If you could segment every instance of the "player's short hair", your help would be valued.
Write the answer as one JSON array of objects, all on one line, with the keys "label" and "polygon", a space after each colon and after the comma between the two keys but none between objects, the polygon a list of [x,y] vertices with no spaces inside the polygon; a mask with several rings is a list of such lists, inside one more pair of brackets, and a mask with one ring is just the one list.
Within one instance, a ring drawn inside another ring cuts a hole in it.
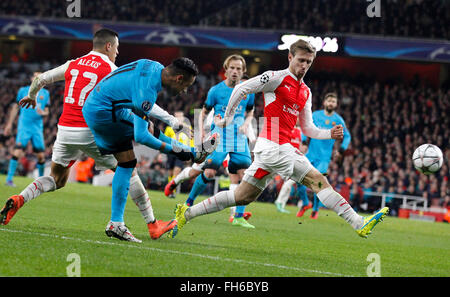
[{"label": "player's short hair", "polygon": [[171,75],[179,75],[195,77],[199,74],[199,71],[197,65],[190,59],[185,57],[181,57],[176,59],[168,66],[167,67]]},{"label": "player's short hair", "polygon": [[223,68],[226,70],[227,70],[229,65],[232,60],[240,60],[242,63],[243,67],[243,71],[245,74],[246,70],[246,63],[245,59],[241,55],[235,54],[228,56],[225,60],[223,64]]},{"label": "player's short hair", "polygon": [[307,41],[302,39],[299,39],[290,46],[289,52],[294,56],[298,50],[302,50],[307,52],[310,53],[314,54],[314,58],[316,55],[316,51],[315,47],[311,45],[312,44]]},{"label": "player's short hair", "polygon": [[323,100],[324,100],[324,101],[330,97],[338,99],[338,97],[337,93],[333,92],[328,92],[330,93],[326,93]]},{"label": "player's short hair", "polygon": [[95,32],[93,39],[93,46],[94,48],[98,48],[102,47],[109,42],[112,44],[114,44],[116,40],[116,36],[118,39],[118,33],[112,30],[106,28],[102,28]]}]

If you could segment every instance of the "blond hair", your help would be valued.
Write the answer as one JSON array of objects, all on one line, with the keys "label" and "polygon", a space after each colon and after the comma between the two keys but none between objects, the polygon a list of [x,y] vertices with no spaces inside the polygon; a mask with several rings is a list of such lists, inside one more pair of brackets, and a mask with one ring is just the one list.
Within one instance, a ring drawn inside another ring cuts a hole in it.
[{"label": "blond hair", "polygon": [[222,67],[226,70],[228,69],[229,63],[233,60],[240,60],[242,63],[243,67],[243,71],[245,74],[246,70],[246,63],[245,58],[240,55],[235,54],[228,56],[225,60]]},{"label": "blond hair", "polygon": [[309,53],[313,53],[315,58],[316,54],[316,50],[309,42],[302,39],[299,39],[290,46],[289,52],[294,56],[298,50],[302,50],[307,52]]}]

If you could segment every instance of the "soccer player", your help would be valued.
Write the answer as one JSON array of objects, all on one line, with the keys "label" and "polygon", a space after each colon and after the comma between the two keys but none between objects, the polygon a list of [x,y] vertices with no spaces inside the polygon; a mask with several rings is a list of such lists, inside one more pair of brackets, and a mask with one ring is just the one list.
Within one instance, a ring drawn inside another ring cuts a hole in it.
[{"label": "soccer player", "polygon": [[[185,163],[173,155],[168,155],[167,166],[168,171],[169,169],[169,173],[168,182],[170,183],[175,177],[179,175],[185,165]],[[177,140],[181,143],[189,146],[194,147],[194,138],[189,139],[188,135],[183,132],[176,133],[169,124],[165,129],[164,134],[169,137]],[[184,122],[185,119],[183,111],[177,111],[173,114],[179,122]],[[175,190],[174,192],[167,196],[170,198],[175,198]]]},{"label": "soccer player", "polygon": [[[41,74],[34,79],[27,95],[18,103],[26,107],[36,105],[36,95],[43,86],[59,81],[65,80],[65,87],[63,111],[59,120],[57,137],[53,147],[51,170],[50,175],[40,177],[27,186],[19,195],[14,195],[9,198],[0,213],[0,223],[6,225],[23,205],[44,193],[56,190],[65,186],[68,178],[71,166],[84,153],[95,160],[96,166],[98,170],[115,169],[117,162],[113,155],[101,155],[94,140],[93,136],[82,115],[82,108],[88,95],[101,79],[117,68],[114,63],[118,52],[119,41],[117,33],[105,28],[99,30],[93,36],[93,50],[86,55],[76,59],[68,61],[64,64]],[[154,239],[158,238],[164,230],[165,223],[155,219],[148,194],[135,171],[130,181],[130,195],[132,199],[138,206],[148,226],[150,235]],[[108,234],[123,240],[138,241],[125,226],[117,225],[113,230],[109,230]],[[170,116],[155,105],[152,110],[156,117],[160,115],[161,119],[176,124],[176,119]],[[34,109],[23,109],[26,111]]]},{"label": "soccer player", "polygon": [[[312,115],[313,121],[318,128],[329,129],[336,125],[340,125],[343,126],[344,136],[336,155],[338,157],[342,157],[344,152],[347,148],[351,140],[351,136],[347,128],[343,119],[336,111],[338,104],[338,98],[336,93],[327,93],[324,97],[323,105],[325,109],[314,111]],[[335,143],[335,139],[322,140],[324,139],[310,139],[308,149],[306,156],[313,166],[322,174],[326,174],[332,157],[333,149]],[[317,219],[320,205],[321,204],[315,193],[311,216],[312,219]],[[304,203],[297,213],[297,217],[301,217],[308,208],[310,208],[310,205]],[[306,198],[306,186],[300,187],[301,196]]]},{"label": "soccer player", "polygon": [[[237,107],[237,111],[232,124],[223,129],[214,125],[211,126],[211,132],[218,132],[221,136],[221,144],[216,151],[211,154],[205,161],[203,168],[204,172],[197,177],[185,205],[192,206],[195,200],[204,190],[209,182],[214,181],[214,177],[225,159],[229,154],[228,168],[230,179],[230,190],[234,191],[243,177],[245,169],[249,167],[251,163],[251,157],[248,145],[248,141],[245,135],[253,117],[254,101],[254,96],[246,96]],[[246,63],[244,58],[239,55],[230,55],[225,60],[223,64],[226,79],[214,86],[209,90],[207,98],[199,118],[199,130],[203,132],[203,120],[207,113],[214,109],[214,116],[223,115],[234,87],[239,84],[246,70]],[[245,206],[241,206],[236,207],[234,217],[232,224],[236,226],[240,226],[248,228],[254,228],[254,226],[248,223],[244,218]]]},{"label": "soccer player", "polygon": [[218,126],[225,126],[232,122],[235,111],[241,100],[251,93],[264,92],[264,125],[255,146],[253,163],[245,172],[243,180],[235,190],[223,191],[191,207],[183,204],[178,204],[174,213],[179,225],[169,233],[169,237],[175,237],[187,222],[198,216],[217,212],[231,206],[240,205],[247,205],[257,199],[273,176],[278,174],[284,179],[290,178],[311,188],[325,206],[333,210],[348,223],[362,237],[367,237],[374,227],[389,212],[387,207],[370,216],[365,218],[357,214],[342,196],[334,190],[323,175],[311,165],[307,158],[290,144],[291,132],[299,116],[302,133],[311,138],[326,139],[343,139],[343,129],[342,125],[336,125],[329,129],[317,129],[312,120],[311,104],[312,97],[311,92],[303,80],[316,55],[316,51],[309,42],[300,39],[290,46],[288,57],[289,65],[287,69],[279,71],[268,71],[236,86],[233,91],[223,119],[216,121]]},{"label": "soccer player", "polygon": [[[124,212],[130,184],[130,179],[137,163],[133,148],[133,141],[168,154],[173,154],[184,161],[202,162],[206,157],[217,145],[217,137],[215,133],[201,145],[200,149],[188,147],[166,136],[157,128],[149,124],[147,119],[152,116],[151,111],[159,92],[164,88],[170,95],[174,96],[186,91],[189,86],[193,83],[198,73],[197,67],[192,60],[185,58],[178,58],[169,65],[165,67],[158,62],[145,59],[138,60],[118,68],[103,79],[89,95],[82,111],[86,123],[91,130],[100,153],[105,154],[113,154],[118,162],[112,182],[112,203],[111,218],[108,224],[106,232],[112,231],[116,226],[124,226]],[[173,220],[164,225],[163,233],[176,227],[177,222]]]},{"label": "soccer player", "polygon": [[[6,185],[14,187],[13,178],[15,174],[18,162],[18,160],[22,157],[27,146],[30,141],[37,158],[37,165],[39,176],[44,175],[45,155],[45,148],[43,130],[43,118],[49,114],[50,96],[48,90],[44,89],[41,89],[36,97],[37,102],[36,109],[30,110],[21,108],[18,104],[14,104],[11,109],[8,119],[4,129],[4,135],[7,136],[11,133],[13,123],[20,111],[17,130],[16,145],[9,163],[8,171],[6,179]],[[18,90],[16,103],[18,103],[28,92],[31,86],[24,86]],[[34,72],[31,78],[31,82],[41,73],[39,72]]]}]

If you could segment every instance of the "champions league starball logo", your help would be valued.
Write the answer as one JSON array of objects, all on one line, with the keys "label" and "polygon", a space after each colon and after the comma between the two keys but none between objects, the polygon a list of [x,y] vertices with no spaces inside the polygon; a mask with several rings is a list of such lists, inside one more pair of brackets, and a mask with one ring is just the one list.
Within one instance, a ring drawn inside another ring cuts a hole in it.
[{"label": "champions league starball logo", "polygon": [[151,109],[152,105],[149,101],[144,101],[141,106],[143,110],[147,112],[148,111]]},{"label": "champions league starball logo", "polygon": [[444,46],[436,49],[431,52],[428,57],[433,60],[437,60],[441,59],[444,60],[449,59],[450,55],[450,46]]},{"label": "champions league starball logo", "polygon": [[191,33],[170,27],[167,28],[154,30],[150,33],[146,35],[145,40],[151,42],[155,43],[170,44],[197,44],[197,40]]},{"label": "champions league starball logo", "polygon": [[41,23],[27,19],[20,20],[14,20],[8,23],[1,28],[1,33],[6,34],[29,35],[50,35],[51,33],[47,27]]}]

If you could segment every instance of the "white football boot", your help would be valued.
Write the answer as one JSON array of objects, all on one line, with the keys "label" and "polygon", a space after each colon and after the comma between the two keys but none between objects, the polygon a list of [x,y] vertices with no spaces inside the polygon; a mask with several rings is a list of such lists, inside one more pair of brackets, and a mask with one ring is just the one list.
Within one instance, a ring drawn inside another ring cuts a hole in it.
[{"label": "white football boot", "polygon": [[110,221],[107,225],[105,231],[106,235],[109,237],[114,237],[120,240],[133,242],[142,243],[142,241],[136,238],[129,230],[125,224],[121,223],[114,223]]},{"label": "white football boot", "polygon": [[206,157],[214,151],[217,147],[220,141],[220,136],[217,132],[207,137],[205,141],[197,147],[194,157],[193,161],[198,164],[199,164],[205,161]]}]

